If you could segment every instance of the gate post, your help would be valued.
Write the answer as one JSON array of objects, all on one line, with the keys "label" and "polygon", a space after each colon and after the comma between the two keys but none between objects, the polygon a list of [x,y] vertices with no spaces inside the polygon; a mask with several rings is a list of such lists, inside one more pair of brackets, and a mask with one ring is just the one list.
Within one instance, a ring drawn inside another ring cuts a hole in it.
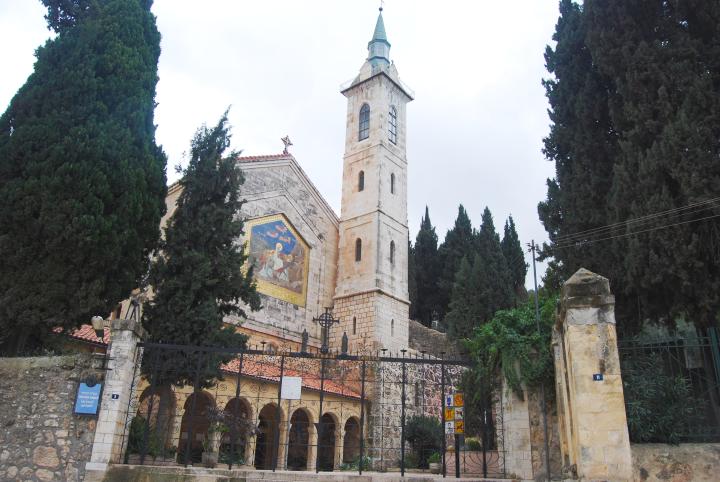
[{"label": "gate post", "polygon": [[86,463],[86,471],[91,472],[104,472],[107,468],[108,463],[117,463],[121,461],[122,444],[129,407],[136,361],[139,361],[138,352],[138,344],[145,336],[145,331],[137,320],[117,319],[112,321],[110,343],[107,349],[108,367],[105,376],[104,385],[101,401],[101,407],[96,427],[90,462]]},{"label": "gate post", "polygon": [[583,480],[601,480],[632,481],[632,463],[617,345],[614,310],[614,297],[610,292],[608,279],[582,268],[563,285],[559,311],[553,333],[560,442],[564,468]]}]

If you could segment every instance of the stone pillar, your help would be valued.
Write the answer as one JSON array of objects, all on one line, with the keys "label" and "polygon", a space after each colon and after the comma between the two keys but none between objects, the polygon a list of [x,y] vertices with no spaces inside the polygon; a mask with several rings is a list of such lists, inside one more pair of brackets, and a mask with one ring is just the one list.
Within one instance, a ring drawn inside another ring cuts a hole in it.
[{"label": "stone pillar", "polygon": [[100,412],[96,428],[90,461],[86,465],[86,471],[104,472],[108,463],[121,463],[123,439],[131,394],[131,388],[136,365],[140,360],[138,353],[138,343],[144,338],[145,333],[140,323],[133,320],[117,319],[112,321],[110,343],[107,354],[108,364],[101,402]]},{"label": "stone pillar", "polygon": [[314,428],[314,424],[311,423],[309,429],[308,451],[307,468],[308,471],[315,471],[316,467],[317,452],[318,438],[317,430]]},{"label": "stone pillar", "polygon": [[583,480],[601,480],[632,481],[632,463],[617,345],[614,311],[614,298],[609,289],[608,279],[581,268],[563,285],[557,321],[553,331],[560,440],[564,469]]},{"label": "stone pillar", "polygon": [[528,393],[521,399],[510,387],[503,376],[501,391],[503,434],[499,441],[500,449],[505,455],[505,471],[509,474],[514,474],[519,478],[528,480],[533,478],[531,437],[530,428],[530,420],[528,404]]}]

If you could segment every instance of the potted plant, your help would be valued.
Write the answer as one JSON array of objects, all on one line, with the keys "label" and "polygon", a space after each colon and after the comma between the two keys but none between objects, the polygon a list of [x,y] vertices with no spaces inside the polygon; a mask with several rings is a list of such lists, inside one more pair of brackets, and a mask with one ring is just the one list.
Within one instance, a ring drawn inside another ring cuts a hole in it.
[{"label": "potted plant", "polygon": [[441,455],[437,452],[433,452],[428,458],[429,469],[431,473],[435,474],[439,474],[441,470]]}]

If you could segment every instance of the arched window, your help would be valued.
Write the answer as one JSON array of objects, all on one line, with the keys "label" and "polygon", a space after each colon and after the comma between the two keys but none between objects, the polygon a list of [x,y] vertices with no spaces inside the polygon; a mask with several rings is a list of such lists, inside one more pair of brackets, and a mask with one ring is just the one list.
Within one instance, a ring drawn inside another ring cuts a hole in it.
[{"label": "arched window", "polygon": [[390,190],[391,194],[394,194],[395,192],[395,177],[394,173],[391,173],[390,180]]},{"label": "arched window", "polygon": [[362,242],[360,238],[357,238],[355,244],[355,261],[357,262],[361,261],[362,253]]},{"label": "arched window", "polygon": [[389,116],[388,137],[391,142],[395,144],[397,143],[397,112],[395,107],[391,105],[389,112]]},{"label": "arched window", "polygon": [[364,171],[360,171],[358,175],[358,191],[363,191],[364,189]]},{"label": "arched window", "polygon": [[369,129],[370,109],[368,104],[363,104],[360,110],[359,119],[359,140],[363,140],[369,138]]},{"label": "arched window", "polygon": [[391,265],[394,265],[395,261],[395,245],[394,241],[391,241],[390,244],[390,261]]},{"label": "arched window", "polygon": [[356,326],[357,324],[356,317],[353,317],[352,332],[353,335],[357,334],[356,333]]},{"label": "arched window", "polygon": [[391,319],[391,336],[394,336],[394,319]]}]

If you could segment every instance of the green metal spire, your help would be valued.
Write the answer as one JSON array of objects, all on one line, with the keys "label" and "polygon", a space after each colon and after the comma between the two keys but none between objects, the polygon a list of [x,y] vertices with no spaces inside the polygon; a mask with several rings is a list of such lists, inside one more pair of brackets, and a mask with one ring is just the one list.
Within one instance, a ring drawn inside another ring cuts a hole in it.
[{"label": "green metal spire", "polygon": [[369,50],[368,61],[375,67],[383,65],[387,65],[390,63],[389,56],[390,44],[387,39],[382,13],[383,8],[380,7],[378,16],[372,40],[368,44],[368,52]]}]

